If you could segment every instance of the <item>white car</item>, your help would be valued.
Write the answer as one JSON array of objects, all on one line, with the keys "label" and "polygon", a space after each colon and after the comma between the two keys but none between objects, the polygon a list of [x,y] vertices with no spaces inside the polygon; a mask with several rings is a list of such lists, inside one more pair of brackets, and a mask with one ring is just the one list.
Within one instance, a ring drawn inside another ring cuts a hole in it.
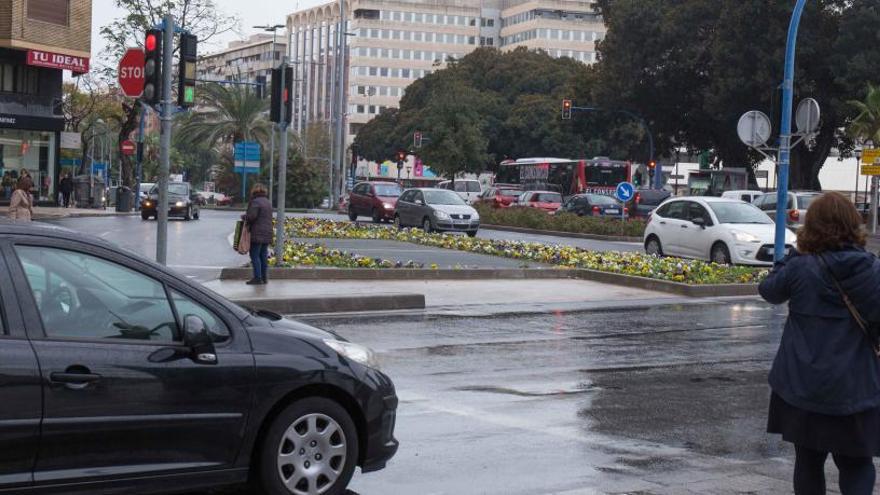
[{"label": "white car", "polygon": [[[644,236],[644,244],[646,253],[661,256],[665,255],[705,260],[721,264],[734,264],[764,266],[772,265],[774,257],[775,224],[767,215],[755,206],[736,199],[708,197],[669,198],[651,214]],[[796,235],[786,228],[786,249],[796,247]]]},{"label": "white car", "polygon": [[466,203],[471,204],[478,200],[482,193],[483,192],[481,183],[477,180],[469,179],[459,179],[454,181],[454,187],[452,181],[443,181],[436,186],[441,189],[454,190]]},{"label": "white car", "polygon": [[741,200],[748,203],[753,203],[755,199],[765,194],[761,191],[753,190],[733,190],[731,191],[726,191],[722,193],[722,198],[737,199]]}]

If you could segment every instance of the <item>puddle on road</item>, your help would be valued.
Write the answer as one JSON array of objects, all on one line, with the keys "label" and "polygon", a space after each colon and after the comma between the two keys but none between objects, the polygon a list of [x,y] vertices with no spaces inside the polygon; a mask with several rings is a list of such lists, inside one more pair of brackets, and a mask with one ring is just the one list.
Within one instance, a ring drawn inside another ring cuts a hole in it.
[{"label": "puddle on road", "polygon": [[586,394],[594,392],[598,389],[592,385],[584,385],[576,388],[551,390],[545,391],[526,391],[503,387],[487,386],[469,386],[455,387],[451,389],[455,391],[476,392],[492,393],[497,394],[510,395],[522,397],[557,397]]}]

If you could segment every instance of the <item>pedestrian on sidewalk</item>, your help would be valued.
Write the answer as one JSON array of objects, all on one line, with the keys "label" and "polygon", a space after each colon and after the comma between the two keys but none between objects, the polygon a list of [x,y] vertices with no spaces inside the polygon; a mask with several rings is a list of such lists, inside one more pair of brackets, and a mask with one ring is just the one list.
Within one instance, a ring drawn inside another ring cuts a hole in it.
[{"label": "pedestrian on sidewalk", "polygon": [[59,189],[62,196],[62,207],[68,208],[70,205],[70,196],[74,189],[73,185],[73,181],[70,174],[68,172],[62,179],[59,184]]},{"label": "pedestrian on sidewalk", "polygon": [[257,182],[251,190],[251,198],[246,212],[242,217],[249,229],[251,238],[250,254],[253,270],[253,278],[246,283],[249,285],[264,285],[268,283],[268,248],[273,240],[272,206],[268,198],[268,191],[265,185]]},{"label": "pedestrian on sidewalk", "polygon": [[839,471],[839,484],[842,495],[872,495],[876,475],[872,457],[880,455],[880,363],[877,336],[871,322],[880,322],[880,260],[865,250],[865,235],[859,213],[851,202],[840,193],[826,193],[814,201],[808,209],[804,226],[798,233],[797,249],[776,265],[760,286],[760,295],[773,305],[788,302],[789,313],[778,352],[768,378],[772,390],[767,432],[778,434],[795,446],[794,489],[796,494],[825,494],[824,466],[830,453]]},{"label": "pedestrian on sidewalk", "polygon": [[12,192],[9,209],[9,216],[13,221],[20,222],[31,222],[33,215],[33,199],[29,192],[30,185],[30,181],[20,177],[16,190]]},{"label": "pedestrian on sidewalk", "polygon": [[11,171],[7,170],[3,174],[1,182],[4,194],[4,199],[11,199],[12,193],[14,191],[16,183]]}]

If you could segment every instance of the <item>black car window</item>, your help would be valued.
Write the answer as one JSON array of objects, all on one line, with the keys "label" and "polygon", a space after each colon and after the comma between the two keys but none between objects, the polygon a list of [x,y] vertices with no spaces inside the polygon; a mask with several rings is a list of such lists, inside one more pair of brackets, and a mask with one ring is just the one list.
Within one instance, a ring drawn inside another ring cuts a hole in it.
[{"label": "black car window", "polygon": [[692,221],[698,218],[701,218],[707,226],[712,224],[711,217],[706,209],[701,205],[697,203],[693,202],[687,202],[687,219]]},{"label": "black car window", "polygon": [[195,315],[202,319],[206,324],[208,331],[214,342],[223,342],[229,339],[230,333],[228,328],[221,318],[203,306],[184,295],[176,291],[171,290],[172,297],[179,321],[179,325],[182,327],[186,317],[190,315]]},{"label": "black car window", "polygon": [[674,201],[665,205],[658,210],[657,214],[662,217],[674,219],[686,219],[686,204],[682,201]]},{"label": "black car window", "polygon": [[382,197],[396,197],[400,196],[401,192],[400,186],[396,184],[387,184],[377,184],[373,186],[376,195]]},{"label": "black car window", "polygon": [[412,199],[413,202],[420,201],[424,202],[423,195],[422,191],[414,191],[414,193]]},{"label": "black car window", "polygon": [[48,247],[17,246],[16,251],[24,269],[46,333],[50,337],[98,339],[129,339],[159,341],[179,340],[180,333],[163,285],[154,279],[115,263],[83,253]]}]

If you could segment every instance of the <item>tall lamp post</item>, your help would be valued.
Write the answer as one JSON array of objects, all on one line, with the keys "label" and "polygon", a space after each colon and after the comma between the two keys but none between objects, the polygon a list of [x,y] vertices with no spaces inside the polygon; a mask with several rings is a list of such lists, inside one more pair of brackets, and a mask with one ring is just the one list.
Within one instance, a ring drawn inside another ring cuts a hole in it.
[{"label": "tall lamp post", "polygon": [[[271,49],[271,65],[273,69],[277,67],[275,58],[277,30],[285,27],[285,25],[279,24],[271,25],[267,24],[262,26],[252,26],[256,29],[261,29],[267,32],[272,32],[273,35]],[[274,166],[275,144],[275,131],[274,128],[270,136],[270,155],[269,178],[269,199],[271,202],[274,186]]]},{"label": "tall lamp post", "polygon": [[856,148],[855,151],[856,163],[855,172],[855,186],[853,202],[857,204],[858,203],[859,183],[861,162],[862,152],[862,148]]}]

